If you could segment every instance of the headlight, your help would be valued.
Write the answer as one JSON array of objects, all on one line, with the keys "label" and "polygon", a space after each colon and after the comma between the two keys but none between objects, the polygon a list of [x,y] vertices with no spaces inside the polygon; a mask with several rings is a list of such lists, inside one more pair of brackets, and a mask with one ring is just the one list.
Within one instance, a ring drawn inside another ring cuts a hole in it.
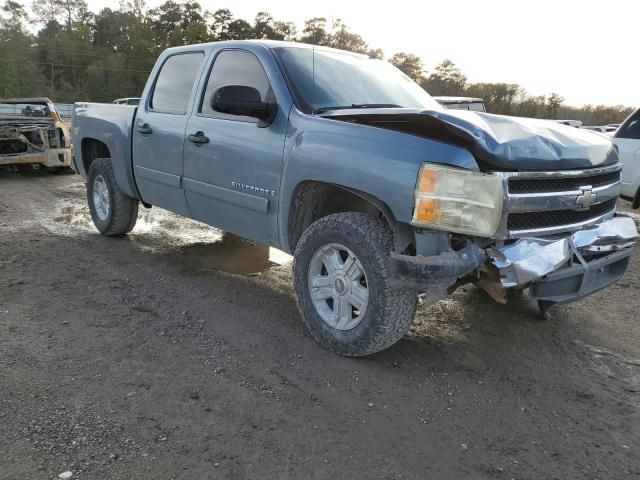
[{"label": "headlight", "polygon": [[489,237],[495,234],[500,220],[503,201],[503,190],[501,178],[495,175],[487,174],[431,164],[423,164],[420,170],[415,195],[415,204],[412,224],[416,226],[424,226],[459,233],[484,237]]}]

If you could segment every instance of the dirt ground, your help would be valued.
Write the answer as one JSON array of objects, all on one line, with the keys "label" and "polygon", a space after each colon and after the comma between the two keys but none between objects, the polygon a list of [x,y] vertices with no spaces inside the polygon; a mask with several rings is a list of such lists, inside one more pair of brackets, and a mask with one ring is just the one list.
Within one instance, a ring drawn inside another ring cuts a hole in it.
[{"label": "dirt ground", "polygon": [[101,238],[90,223],[83,180],[77,176],[4,175],[0,174],[0,479],[49,479],[70,470],[77,479],[575,479],[640,478],[640,251],[620,283],[582,302],[555,309],[552,321],[541,321],[534,303],[515,295],[508,306],[497,305],[475,287],[469,285],[432,307],[421,307],[410,334],[391,349],[366,359],[345,359],[324,350],[309,338],[297,314],[290,282],[290,256],[226,235],[215,229],[155,209],[143,211],[135,231],[124,239]]}]

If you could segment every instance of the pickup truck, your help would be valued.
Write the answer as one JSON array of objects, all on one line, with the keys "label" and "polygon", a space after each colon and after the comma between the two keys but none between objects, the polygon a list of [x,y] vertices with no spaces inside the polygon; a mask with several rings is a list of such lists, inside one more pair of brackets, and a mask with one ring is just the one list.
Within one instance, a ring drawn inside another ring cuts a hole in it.
[{"label": "pickup truck", "polygon": [[351,357],[371,354],[393,345],[407,332],[414,318],[419,294],[434,303],[465,283],[474,282],[498,302],[506,303],[508,289],[527,290],[545,314],[552,305],[576,301],[614,282],[624,274],[638,233],[633,219],[615,213],[622,169],[609,139],[552,122],[444,109],[425,91],[389,63],[346,52],[307,45],[272,41],[232,41],[170,48],[161,54],[151,73],[138,106],[76,103],[73,121],[77,171],[87,177],[88,201],[93,222],[102,235],[124,235],[134,228],[139,205],[162,208],[293,254],[293,287],[301,316],[312,336],[329,350]]}]

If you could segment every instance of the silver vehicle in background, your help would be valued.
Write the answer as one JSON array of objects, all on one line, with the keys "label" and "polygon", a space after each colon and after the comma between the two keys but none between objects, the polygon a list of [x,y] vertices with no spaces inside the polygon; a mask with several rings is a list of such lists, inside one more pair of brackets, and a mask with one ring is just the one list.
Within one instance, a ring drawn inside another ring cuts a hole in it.
[{"label": "silver vehicle in background", "polygon": [[603,134],[607,136],[613,136],[618,129],[620,125],[607,125],[605,126],[582,126],[581,128],[594,131]]},{"label": "silver vehicle in background", "polygon": [[481,98],[466,97],[446,96],[437,96],[433,97],[438,103],[448,109],[465,110],[479,112],[486,112],[486,107],[483,99]]},{"label": "silver vehicle in background", "polygon": [[136,106],[140,103],[140,98],[134,97],[125,97],[127,98],[122,98],[114,100],[112,103],[115,104],[131,105]]}]

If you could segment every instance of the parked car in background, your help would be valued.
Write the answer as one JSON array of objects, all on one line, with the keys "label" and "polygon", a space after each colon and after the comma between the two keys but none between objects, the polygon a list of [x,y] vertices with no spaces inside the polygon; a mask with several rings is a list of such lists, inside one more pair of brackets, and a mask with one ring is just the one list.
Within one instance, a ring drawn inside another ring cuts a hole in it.
[{"label": "parked car in background", "polygon": [[564,125],[576,128],[580,128],[582,126],[583,122],[579,120],[559,120],[553,119],[550,121]]},{"label": "parked car in background", "polygon": [[624,122],[617,131],[613,138],[613,142],[617,146],[619,158],[623,166],[621,194],[625,197],[632,199],[634,208],[640,207],[640,108],[631,115]]},{"label": "parked car in background", "polygon": [[633,219],[616,214],[621,168],[612,142],[597,135],[545,121],[444,109],[426,92],[388,62],[334,49],[267,40],[221,42],[171,48],[162,53],[151,73],[139,106],[76,103],[73,123],[79,173],[87,178],[87,196],[93,223],[104,236],[128,234],[136,223],[139,205],[160,207],[293,254],[293,283],[299,311],[312,336],[331,351],[350,356],[367,355],[391,346],[409,330],[417,307],[418,292],[427,292],[427,302],[438,301],[466,282],[475,282],[498,302],[507,302],[507,289],[528,289],[544,314],[554,304],[578,300],[613,283],[625,273],[637,234]]},{"label": "parked car in background", "polygon": [[608,126],[582,126],[581,128],[598,132],[598,133],[607,134],[613,134],[617,131],[618,127],[616,126],[610,125],[606,125]]},{"label": "parked car in background", "polygon": [[72,164],[71,141],[71,135],[68,126],[61,118],[51,100],[43,97],[27,98],[0,99],[0,165],[37,165],[55,171],[62,171],[70,168]]},{"label": "parked car in background", "polygon": [[483,98],[464,97],[444,96],[433,97],[438,103],[448,109],[465,110],[482,112],[486,112],[486,107]]},{"label": "parked car in background", "polygon": [[117,99],[112,102],[114,104],[118,104],[131,105],[135,106],[139,104],[140,100],[140,98],[134,97],[126,97],[128,98],[123,98]]}]

